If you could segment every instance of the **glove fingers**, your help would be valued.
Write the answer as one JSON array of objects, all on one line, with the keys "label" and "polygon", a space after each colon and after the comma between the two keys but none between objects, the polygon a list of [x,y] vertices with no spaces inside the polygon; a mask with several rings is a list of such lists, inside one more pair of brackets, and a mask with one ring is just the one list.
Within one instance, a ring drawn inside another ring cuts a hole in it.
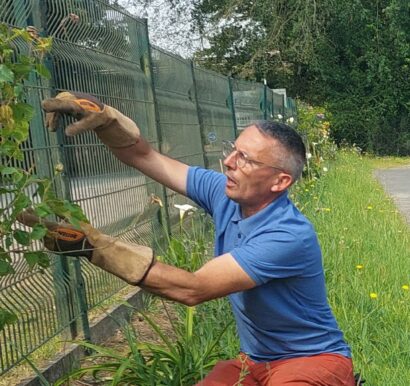
[{"label": "glove fingers", "polygon": [[83,132],[90,131],[94,130],[95,129],[101,125],[100,119],[98,119],[98,113],[92,114],[94,113],[89,113],[88,115],[66,127],[65,132],[66,136],[74,136]]},{"label": "glove fingers", "polygon": [[57,129],[59,123],[60,115],[59,113],[46,113],[45,121],[45,125],[50,131],[55,132]]},{"label": "glove fingers", "polygon": [[68,114],[72,115],[77,116],[84,113],[84,108],[79,104],[75,102],[75,100],[60,99],[56,98],[50,98],[42,101],[42,108],[47,112],[56,112]]}]

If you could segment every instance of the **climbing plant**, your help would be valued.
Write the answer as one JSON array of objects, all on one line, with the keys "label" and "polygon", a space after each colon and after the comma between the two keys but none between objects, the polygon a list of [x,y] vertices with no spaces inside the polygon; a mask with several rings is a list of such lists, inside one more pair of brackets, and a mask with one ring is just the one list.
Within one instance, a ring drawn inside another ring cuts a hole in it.
[{"label": "climbing plant", "polygon": [[[50,74],[47,68],[43,63],[45,57],[51,48],[52,39],[48,37],[40,37],[34,27],[15,29],[1,23],[0,28],[0,188],[0,277],[15,273],[14,263],[24,258],[30,270],[36,268],[42,270],[50,265],[50,256],[35,241],[40,240],[46,235],[47,231],[46,227],[40,223],[28,230],[18,224],[17,217],[25,210],[29,208],[42,219],[50,215],[56,215],[65,219],[76,225],[79,220],[87,220],[79,206],[68,201],[57,198],[54,189],[54,180],[63,170],[63,165],[57,164],[54,170],[55,176],[39,176],[35,174],[36,165],[25,167],[22,145],[29,137],[30,122],[35,113],[34,108],[27,101],[27,82],[38,77],[50,78]],[[0,330],[8,323],[16,321],[16,315],[4,309],[0,309]]]}]

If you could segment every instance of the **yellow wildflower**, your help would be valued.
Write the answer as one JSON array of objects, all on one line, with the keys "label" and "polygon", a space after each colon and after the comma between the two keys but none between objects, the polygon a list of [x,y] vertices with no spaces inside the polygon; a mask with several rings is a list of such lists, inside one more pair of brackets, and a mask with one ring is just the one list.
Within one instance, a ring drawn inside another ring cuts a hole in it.
[{"label": "yellow wildflower", "polygon": [[357,264],[356,267],[356,269],[360,270],[364,268],[364,265],[362,264]]},{"label": "yellow wildflower", "polygon": [[402,285],[402,287],[401,288],[406,291],[408,291],[410,287],[408,286],[410,285]]},{"label": "yellow wildflower", "polygon": [[378,295],[376,293],[372,292],[370,294],[370,298],[373,299],[377,299]]},{"label": "yellow wildflower", "polygon": [[367,208],[368,210],[372,210],[374,208],[370,205],[368,205]]},{"label": "yellow wildflower", "polygon": [[331,211],[331,208],[324,208],[324,211],[329,212]]}]

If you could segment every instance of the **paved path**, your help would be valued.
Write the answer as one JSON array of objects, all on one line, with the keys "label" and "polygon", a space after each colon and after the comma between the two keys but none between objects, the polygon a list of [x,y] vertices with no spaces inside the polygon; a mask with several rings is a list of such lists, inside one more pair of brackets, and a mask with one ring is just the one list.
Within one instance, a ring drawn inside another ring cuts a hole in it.
[{"label": "paved path", "polygon": [[409,166],[397,168],[387,169],[380,169],[375,172],[376,177],[380,182],[383,186],[385,190],[393,199],[398,208],[402,213],[407,220],[407,221],[410,226],[410,164]]}]

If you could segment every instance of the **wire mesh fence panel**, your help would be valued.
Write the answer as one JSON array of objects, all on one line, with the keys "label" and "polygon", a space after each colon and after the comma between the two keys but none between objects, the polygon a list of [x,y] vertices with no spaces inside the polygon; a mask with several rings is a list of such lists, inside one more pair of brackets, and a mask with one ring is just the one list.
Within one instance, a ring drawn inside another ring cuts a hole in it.
[{"label": "wire mesh fence panel", "polygon": [[274,119],[277,120],[282,120],[285,114],[285,109],[284,98],[283,94],[280,94],[274,91],[272,91],[273,103],[273,111]]},{"label": "wire mesh fence panel", "polygon": [[[221,170],[221,140],[234,138],[238,131],[258,119],[278,119],[289,115],[296,116],[296,107],[290,98],[286,112],[283,94],[275,93],[262,84],[231,79],[216,73],[193,66],[191,62],[157,48],[149,48],[146,22],[130,16],[124,9],[110,5],[115,1],[101,0],[0,0],[0,21],[12,26],[23,28],[33,24],[41,34],[53,37],[53,47],[46,63],[53,75],[50,82],[32,76],[26,85],[26,101],[37,111],[30,125],[30,137],[22,146],[24,157],[12,165],[33,171],[36,175],[52,177],[57,197],[71,200],[79,204],[93,225],[107,233],[129,241],[147,245],[155,244],[164,235],[165,223],[179,227],[179,212],[173,204],[187,203],[187,199],[162,187],[134,169],[123,164],[112,155],[92,131],[73,137],[66,137],[61,130],[73,120],[65,117],[56,133],[46,132],[40,101],[62,91],[85,92],[116,108],[137,123],[143,135],[154,148],[189,165],[199,165]],[[51,267],[42,271],[29,269],[26,263],[18,254],[13,254],[15,274],[0,277],[0,307],[10,310],[18,316],[18,321],[0,330],[0,375],[17,364],[28,354],[61,332],[71,337],[86,328],[87,311],[112,295],[126,284],[83,260],[51,256]],[[1,194],[0,208],[6,208],[13,199],[13,195]],[[15,52],[24,52],[29,49],[24,41],[16,41]],[[30,188],[25,193],[33,203],[39,200],[34,189]],[[57,163],[64,164],[64,172],[56,176],[54,170]],[[168,204],[159,212],[158,197]],[[32,246],[33,250],[44,249],[39,243]],[[84,291],[79,289],[84,281]]]},{"label": "wire mesh fence panel", "polygon": [[[152,89],[142,66],[148,55],[148,40],[144,23],[111,6],[104,1],[48,1],[47,20],[48,33],[54,36],[53,55],[54,80],[57,91],[63,90],[85,92],[98,97],[102,102],[114,107],[138,123],[141,132],[154,147],[158,147]],[[150,244],[152,240],[152,228],[141,227],[138,231],[140,220],[150,209],[150,195],[157,192],[158,186],[135,170],[119,162],[96,137],[92,131],[75,137],[61,136],[62,151],[61,156],[65,166],[66,196],[80,205],[93,225],[112,235],[121,235],[136,242]],[[111,295],[125,284],[121,281],[88,264],[83,264],[83,274],[86,286],[88,307],[94,306]]]},{"label": "wire mesh fence panel", "polygon": [[233,94],[236,122],[238,131],[242,130],[254,121],[264,119],[264,86],[259,83],[250,82],[234,79],[233,82]]},{"label": "wire mesh fence panel", "polygon": [[[92,133],[86,133],[74,138],[65,137],[61,132],[50,134],[45,131],[40,101],[62,90],[87,92],[97,96],[103,101],[119,109],[138,123],[143,134],[154,146],[158,147],[152,88],[142,68],[143,64],[147,62],[148,40],[144,23],[100,1],[1,1],[0,20],[12,26],[23,27],[34,25],[41,31],[53,36],[53,48],[51,54],[51,65],[54,83],[52,88],[48,82],[32,79],[26,86],[27,101],[38,111],[31,123],[29,140],[23,145],[24,159],[18,166],[31,170],[40,176],[53,176],[55,164],[62,162],[65,169],[62,178],[56,178],[54,186],[59,197],[70,199],[80,204],[93,224],[111,234],[118,235],[130,241],[151,245],[155,218],[153,206],[149,203],[151,194],[159,191],[159,186],[115,159]],[[70,336],[75,336],[80,330],[77,320],[86,310],[80,308],[81,301],[86,300],[90,309],[124,287],[125,283],[86,262],[83,266],[82,274],[86,289],[86,299],[82,299],[77,287],[72,259],[53,258],[51,267],[42,273],[35,271],[31,272],[24,261],[16,254],[14,264],[17,273],[0,279],[0,307],[7,309],[18,316],[17,322],[4,328],[0,335],[0,374],[20,362],[22,358],[62,331],[71,331]],[[12,198],[2,196],[1,207],[6,206]],[[26,193],[33,201],[37,200],[34,190]],[[28,48],[21,42],[15,49],[23,51]],[[62,127],[70,122],[61,122]],[[43,247],[39,244],[34,249]]]},{"label": "wire mesh fence panel", "polygon": [[228,78],[220,74],[207,70],[198,67],[194,67],[194,72],[201,126],[207,167],[216,170],[221,171],[221,148],[223,140],[231,140],[235,138],[235,132],[233,122],[231,95]]},{"label": "wire mesh fence panel", "polygon": [[[196,103],[193,76],[190,62],[157,48],[152,48],[153,73],[159,117],[159,123],[161,134],[161,151],[166,154],[187,164],[204,166],[204,159],[201,134]],[[168,205],[168,212],[174,224],[179,215],[178,210],[174,208],[174,204],[187,203],[187,199],[167,189]]]},{"label": "wire mesh fence panel", "polygon": [[296,102],[293,98],[289,97],[287,97],[287,106],[285,112],[286,123],[293,127],[297,127],[297,113]]}]

